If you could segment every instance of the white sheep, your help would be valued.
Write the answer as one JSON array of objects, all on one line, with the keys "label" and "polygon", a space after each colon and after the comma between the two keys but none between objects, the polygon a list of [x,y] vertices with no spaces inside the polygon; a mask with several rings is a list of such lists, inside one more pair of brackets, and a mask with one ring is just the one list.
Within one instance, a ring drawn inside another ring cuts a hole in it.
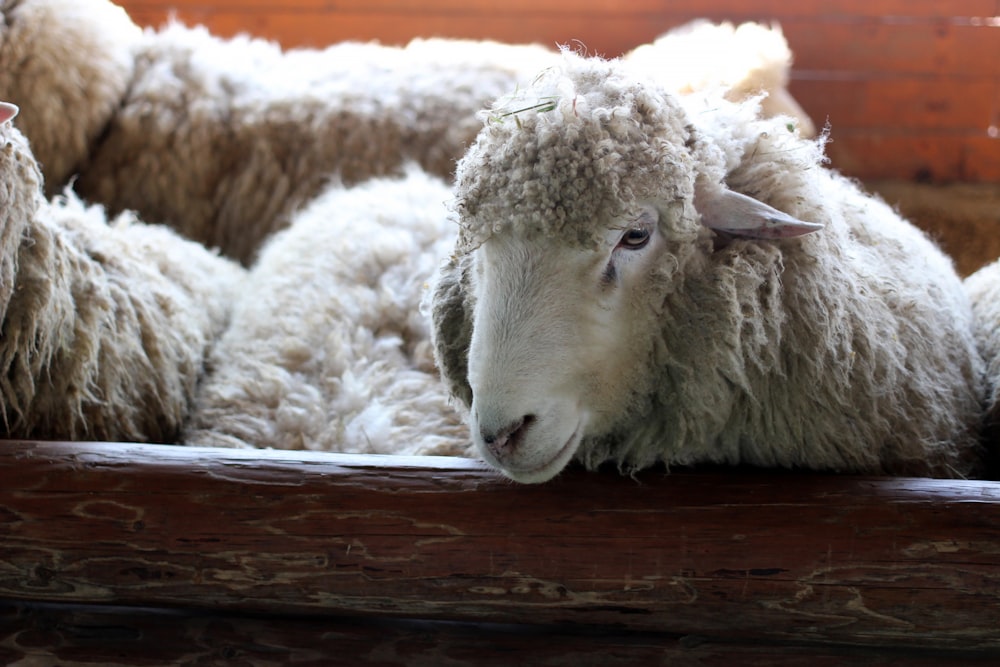
[{"label": "white sheep", "polygon": [[411,168],[404,179],[375,179],[348,190],[335,185],[295,216],[289,228],[275,235],[262,250],[235,305],[232,322],[213,353],[183,440],[188,445],[326,450],[359,453],[428,454],[464,454],[470,442],[461,414],[454,408],[434,366],[427,321],[417,309],[439,259],[449,251],[457,231],[444,208],[451,191],[442,181]]},{"label": "white sheep", "polygon": [[987,412],[984,425],[988,447],[996,465],[1000,463],[1000,261],[996,261],[980,269],[965,280],[965,286],[972,303],[974,318],[974,330],[977,344],[984,362],[987,382]]},{"label": "white sheep", "polygon": [[435,280],[431,304],[436,355],[450,389],[468,406],[472,436],[482,457],[516,481],[539,482],[552,478],[573,458],[592,468],[610,460],[626,473],[655,464],[727,463],[851,472],[959,476],[979,472],[978,422],[984,388],[972,335],[970,305],[951,263],[923,234],[855,184],[823,167],[822,143],[804,139],[783,120],[760,120],[753,105],[688,98],[689,107],[621,64],[566,53],[562,64],[493,107],[477,140],[458,165],[455,205],[461,228],[454,252]]},{"label": "white sheep", "polygon": [[[124,214],[109,224],[101,208],[84,206],[71,192],[50,202],[42,196],[42,180],[38,165],[23,135],[9,123],[17,108],[0,104],[0,333],[0,429],[3,437],[173,442],[188,414],[207,350],[227,324],[229,307],[244,270],[165,228],[147,226]],[[63,122],[72,123],[71,112]]]}]

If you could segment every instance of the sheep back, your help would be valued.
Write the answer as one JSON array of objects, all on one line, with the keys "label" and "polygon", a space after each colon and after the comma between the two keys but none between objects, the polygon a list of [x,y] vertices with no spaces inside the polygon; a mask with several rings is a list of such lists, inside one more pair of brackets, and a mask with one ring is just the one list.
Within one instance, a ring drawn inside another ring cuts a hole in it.
[{"label": "sheep back", "polygon": [[184,441],[189,444],[231,447],[266,447],[368,453],[421,454],[462,454],[468,442],[467,430],[438,377],[428,343],[427,322],[418,309],[428,277],[452,243],[455,226],[448,218],[444,203],[451,195],[446,185],[412,167],[402,179],[378,179],[347,189],[335,184],[295,216],[289,228],[275,235],[264,247],[235,306],[232,324],[214,351]]},{"label": "sheep back", "polygon": [[527,63],[554,55],[543,48],[457,40],[419,40],[402,49],[370,43],[341,43],[322,50],[282,50],[274,43],[243,37],[223,40],[202,29],[172,24],[157,32],[146,31],[137,49],[134,80],[123,103],[79,180],[78,189],[87,198],[104,203],[112,213],[133,208],[146,220],[168,223],[186,235],[249,265],[266,236],[288,224],[290,214],[318,194],[332,176],[349,185],[376,176],[399,174],[405,160],[414,160],[441,177],[451,176],[455,162],[479,128],[474,114],[497,95],[512,86]]},{"label": "sheep back", "polygon": [[0,98],[21,106],[25,112],[18,125],[31,142],[33,152],[43,170],[47,191],[50,196],[62,191],[70,179],[85,162],[95,144],[121,103],[132,77],[134,62],[132,51],[141,34],[122,8],[106,0],[6,0],[0,6]]},{"label": "sheep back", "polygon": [[748,22],[738,25],[727,22],[715,23],[699,19],[672,29],[649,44],[640,45],[624,57],[625,62],[667,89],[682,94],[710,91],[722,94],[734,102],[761,95],[761,112],[766,116],[783,115],[795,119],[803,136],[815,136],[816,130],[811,119],[787,90],[793,55],[779,26]]}]

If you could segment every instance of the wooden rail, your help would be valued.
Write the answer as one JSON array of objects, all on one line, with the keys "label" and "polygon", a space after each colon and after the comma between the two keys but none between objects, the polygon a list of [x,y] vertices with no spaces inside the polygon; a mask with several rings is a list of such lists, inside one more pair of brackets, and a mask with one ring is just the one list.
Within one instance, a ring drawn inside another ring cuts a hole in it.
[{"label": "wooden rail", "polygon": [[298,615],[506,624],[550,629],[587,627],[668,638],[750,645],[942,651],[964,656],[1000,656],[1000,482],[872,478],[734,471],[666,474],[652,471],[635,478],[573,470],[545,486],[521,486],[505,481],[476,461],[446,458],[357,457],[312,453],[239,451],[102,443],[6,442],[0,452],[0,598],[12,603],[90,604],[199,610],[202,614],[254,613],[276,618]]}]

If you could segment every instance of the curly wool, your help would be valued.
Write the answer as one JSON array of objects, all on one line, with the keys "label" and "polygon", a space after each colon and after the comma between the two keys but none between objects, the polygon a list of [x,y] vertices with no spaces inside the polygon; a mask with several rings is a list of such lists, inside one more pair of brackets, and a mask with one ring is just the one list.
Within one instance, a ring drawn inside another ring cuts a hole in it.
[{"label": "curly wool", "polygon": [[241,278],[242,268],[165,229],[145,226],[126,214],[109,224],[101,207],[86,207],[71,194],[50,202],[41,197],[41,174],[22,134],[7,124],[0,131],[4,146],[0,154],[2,228],[0,232],[0,316],[2,320],[0,355],[0,407],[4,437],[174,442],[187,415],[206,351],[227,324],[228,305]]},{"label": "curly wool", "polygon": [[[558,66],[541,72],[532,86],[500,98],[489,112],[482,114],[485,126],[458,166],[456,206],[461,218],[463,249],[467,251],[495,233],[558,235],[584,245],[593,243],[600,232],[587,221],[621,216],[633,202],[655,195],[677,199],[691,198],[693,191],[692,155],[678,155],[676,160],[661,161],[659,147],[644,140],[645,131],[697,143],[697,138],[675,99],[656,88],[633,84],[616,63],[596,60],[591,71],[582,74],[580,83],[569,80]],[[567,52],[566,59],[579,58]]]},{"label": "curly wool", "polygon": [[428,325],[418,308],[429,275],[453,243],[455,228],[443,206],[451,191],[439,180],[412,168],[403,179],[377,179],[348,190],[335,185],[295,216],[292,225],[266,244],[236,305],[232,323],[210,358],[208,375],[199,392],[194,413],[184,437],[184,443],[211,446],[325,450],[357,453],[462,454],[469,443],[467,429],[439,380],[428,341]]},{"label": "curly wool", "polygon": [[[173,23],[160,30],[141,31],[120,8],[107,0],[23,0],[0,5],[4,21],[0,34],[0,97],[31,111],[22,123],[44,168],[48,193],[59,193],[77,173],[75,188],[87,200],[104,204],[111,214],[132,209],[144,220],[168,224],[193,239],[249,265],[264,238],[287,225],[290,214],[319,193],[333,174],[349,185],[374,176],[397,174],[407,159],[440,176],[451,177],[456,162],[480,128],[475,113],[519,82],[526,83],[537,70],[556,61],[559,55],[543,47],[468,40],[418,39],[403,48],[347,42],[326,48],[283,51],[272,42],[244,37],[221,39],[202,29]],[[781,32],[752,26],[706,26],[704,30],[727,56],[727,76],[781,86],[789,58]],[[655,62],[689,43],[691,35],[670,33],[648,49],[636,49],[636,63]],[[734,95],[750,91],[733,84]],[[715,86],[715,77],[704,78],[703,84]],[[771,72],[779,78],[773,82],[761,72]],[[773,89],[772,99],[786,92]]]},{"label": "curly wool", "polygon": [[[976,433],[983,392],[980,364],[971,334],[971,307],[951,263],[924,235],[855,184],[822,167],[822,143],[804,140],[781,120],[760,120],[754,105],[692,98],[682,102],[612,62],[564,54],[564,64],[543,74],[534,85],[497,109],[458,168],[456,197],[463,230],[456,256],[437,279],[433,314],[436,352],[447,382],[464,402],[472,400],[466,372],[476,245],[491,234],[545,235],[585,247],[616,212],[628,211],[644,200],[663,202],[671,213],[659,222],[672,258],[649,277],[661,298],[635,317],[650,339],[634,341],[636,352],[647,356],[634,367],[628,405],[611,429],[584,439],[576,456],[591,468],[611,460],[628,472],[654,464],[735,463],[855,472],[955,476],[976,474],[980,465]],[[782,242],[726,239],[703,228],[692,199],[696,178],[755,197],[799,219],[824,223],[824,231]]]}]

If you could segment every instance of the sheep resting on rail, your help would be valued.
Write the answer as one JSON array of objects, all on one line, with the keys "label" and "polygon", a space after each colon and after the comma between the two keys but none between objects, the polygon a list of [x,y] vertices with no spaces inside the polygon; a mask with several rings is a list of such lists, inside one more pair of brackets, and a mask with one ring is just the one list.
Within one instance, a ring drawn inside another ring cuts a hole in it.
[{"label": "sheep resting on rail", "polygon": [[715,98],[679,97],[629,72],[622,64],[565,53],[561,64],[492,107],[479,136],[458,165],[455,205],[461,229],[453,254],[436,279],[431,300],[435,351],[449,389],[468,407],[472,437],[482,457],[516,481],[541,483],[557,474],[574,458],[592,468],[610,460],[626,473],[654,464],[726,463],[850,472],[960,477],[980,473],[981,449],[977,436],[984,396],[983,367],[973,339],[970,303],[948,257],[890,207],[823,165],[823,141],[804,140],[784,119],[761,120],[753,103],[736,104]]},{"label": "sheep resting on rail", "polygon": [[[207,444],[398,452],[459,451],[468,441],[427,356],[426,325],[416,312],[424,280],[456,229],[445,220],[446,185],[411,170],[399,182],[379,181],[350,191],[336,185],[322,197],[331,180],[354,186],[373,176],[400,173],[411,160],[446,178],[479,127],[476,111],[560,57],[548,48],[481,41],[418,39],[403,47],[347,43],[316,49],[283,50],[276,44],[248,37],[226,39],[173,22],[159,29],[140,29],[122,8],[106,0],[23,0],[0,3],[0,96],[24,107],[17,124],[32,143],[31,180],[11,171],[2,174],[11,194],[24,193],[34,209],[9,211],[8,286],[15,296],[5,314],[2,353],[9,359],[6,436],[175,441]],[[697,30],[713,31],[716,50],[731,55],[724,77],[702,67],[696,77],[701,85],[756,93],[760,86],[784,85],[791,57],[780,31],[761,28],[749,42],[746,29],[698,24]],[[667,36],[636,59],[665,78],[680,75]],[[194,244],[184,244],[166,229],[140,224],[136,218],[164,224],[253,267],[250,277]],[[25,299],[30,276],[49,276],[44,302]],[[257,249],[286,225],[297,229],[276,239],[259,258]],[[104,209],[85,205],[75,194],[122,217],[108,226]],[[47,237],[64,239],[50,255],[41,255]],[[155,252],[189,249],[166,263]],[[110,302],[103,290],[78,287],[113,285]],[[130,306],[145,315],[134,321],[127,316]],[[42,169],[48,201],[38,190]],[[22,232],[35,245],[20,247]],[[221,333],[232,310],[234,322]],[[322,355],[311,343],[324,341]]]},{"label": "sheep resting on rail", "polygon": [[[430,265],[427,260],[457,227],[432,242],[426,234],[448,229],[439,204],[444,186],[413,171],[402,180],[328,193],[305,208],[334,179],[352,185],[378,174],[396,174],[411,159],[445,177],[479,126],[474,110],[562,57],[540,48],[428,39],[400,48],[353,44],[291,52],[252,38],[221,40],[202,29],[175,25],[143,31],[107,0],[23,0],[0,4],[0,95],[26,107],[23,123],[53,199],[40,197],[36,162],[9,163],[10,197],[32,205],[8,210],[3,261],[6,434],[16,436],[171,441],[185,425],[188,442],[410,452],[457,450],[465,440],[451,412],[441,408],[424,428],[415,420],[447,402],[425,355],[424,327],[411,309]],[[539,335],[539,369],[585,345],[608,344],[607,379],[579,410],[588,414],[580,456],[592,464],[607,456],[629,470],[646,461],[746,460],[849,470],[924,471],[945,475],[976,470],[960,426],[969,422],[967,394],[945,368],[929,369],[924,349],[909,354],[917,377],[941,376],[955,392],[950,403],[915,391],[908,414],[922,420],[879,451],[878,435],[899,425],[902,388],[876,393],[910,370],[901,353],[880,367],[869,342],[909,344],[880,320],[879,308],[832,300],[829,312],[791,307],[811,248],[823,270],[836,273],[834,293],[864,266],[817,251],[844,231],[836,222],[850,197],[795,199],[753,175],[759,163],[740,157],[773,146],[805,151],[801,163],[815,170],[820,149],[793,138],[787,122],[761,123],[748,119],[752,108],[713,103],[692,115],[705,129],[727,114],[739,120],[724,151],[718,134],[702,130],[706,170],[726,172],[729,186],[761,197],[795,217],[827,226],[802,240],[741,241],[722,223],[733,203],[760,211],[740,197],[712,198],[712,182],[701,179],[698,213],[679,195],[660,207],[630,195],[638,225],[622,231],[598,276],[608,327],[602,335]],[[627,289],[639,271],[668,290],[656,308],[696,320],[654,351],[621,334],[636,321],[613,319],[614,301],[638,298]],[[185,245],[167,230],[140,225],[130,213],[108,226],[103,211],[62,193],[67,185],[113,212],[136,207],[145,220],[161,221],[248,264],[277,229],[292,227],[256,260],[251,277],[196,245]],[[474,399],[465,376],[465,347],[492,344],[488,326],[471,335],[473,303],[447,320],[458,333],[451,344],[437,338],[452,387]],[[851,384],[859,396],[876,396],[867,412],[850,400],[838,413],[823,385],[813,393],[781,394],[777,378]],[[509,462],[514,443],[530,441],[555,423],[525,409],[517,432],[482,433]],[[669,39],[628,58],[673,92]],[[540,99],[534,112],[498,106],[498,124],[510,128],[551,106],[586,116],[588,101]],[[633,345],[669,378],[650,400],[627,348]],[[803,451],[783,457],[755,456],[759,433],[783,433]],[[321,240],[311,225],[328,215],[366,251],[349,252],[336,235]],[[808,326],[836,325],[837,337],[805,340],[784,335],[805,320]],[[732,80],[701,71],[693,88],[709,85],[721,95],[745,91]],[[611,439],[626,427],[610,417],[616,410],[630,412],[641,425],[619,450]],[[904,451],[903,441],[937,418],[939,440]],[[763,32],[779,48],[760,55],[787,74],[788,52],[779,32]],[[748,45],[736,39],[732,58],[753,80],[758,61]],[[799,437],[811,429],[846,429],[848,451],[829,439]],[[727,288],[741,309],[692,306]],[[460,250],[481,241],[484,257],[491,244],[466,222]],[[779,231],[807,232],[814,227],[768,213]],[[368,267],[368,281],[342,290],[324,279],[347,280]],[[661,270],[641,260],[663,246],[672,249]],[[715,326],[723,332],[698,348],[690,333]],[[410,211],[398,205],[413,184],[425,191]],[[897,313],[907,309],[919,290],[895,291]],[[843,315],[865,309],[873,324],[864,331]],[[961,316],[954,316],[928,345],[963,328]],[[959,376],[968,337],[956,336],[952,342]],[[402,248],[409,229],[408,266],[383,260]],[[637,444],[645,438],[665,443],[669,453],[653,455]],[[931,300],[948,301],[954,284],[945,279]],[[338,265],[322,263],[323,243],[337,251]],[[727,40],[752,31],[720,27],[718,35]],[[322,302],[311,309],[299,296],[312,289]],[[844,454],[871,436],[865,457]],[[729,355],[710,368],[701,361],[720,350]],[[335,356],[327,344],[339,334],[347,341]],[[734,435],[742,420],[751,425],[745,442]],[[537,182],[516,195],[530,205]],[[568,317],[569,301],[554,307],[556,319]],[[678,425],[664,438],[657,431],[672,418]],[[746,282],[735,282],[752,266],[763,267]],[[685,444],[710,443],[705,457]],[[579,205],[592,193],[585,173]],[[369,318],[371,327],[350,328],[356,317]],[[691,406],[670,391],[697,395]],[[413,268],[412,283],[400,282],[399,273]],[[595,322],[583,319],[579,330],[594,333]],[[312,273],[296,282],[289,267]],[[15,136],[11,156],[26,147]],[[313,357],[315,339],[328,347]],[[289,330],[306,343],[290,344]],[[222,334],[230,310],[236,319]],[[311,255],[296,265],[294,253]]]}]

